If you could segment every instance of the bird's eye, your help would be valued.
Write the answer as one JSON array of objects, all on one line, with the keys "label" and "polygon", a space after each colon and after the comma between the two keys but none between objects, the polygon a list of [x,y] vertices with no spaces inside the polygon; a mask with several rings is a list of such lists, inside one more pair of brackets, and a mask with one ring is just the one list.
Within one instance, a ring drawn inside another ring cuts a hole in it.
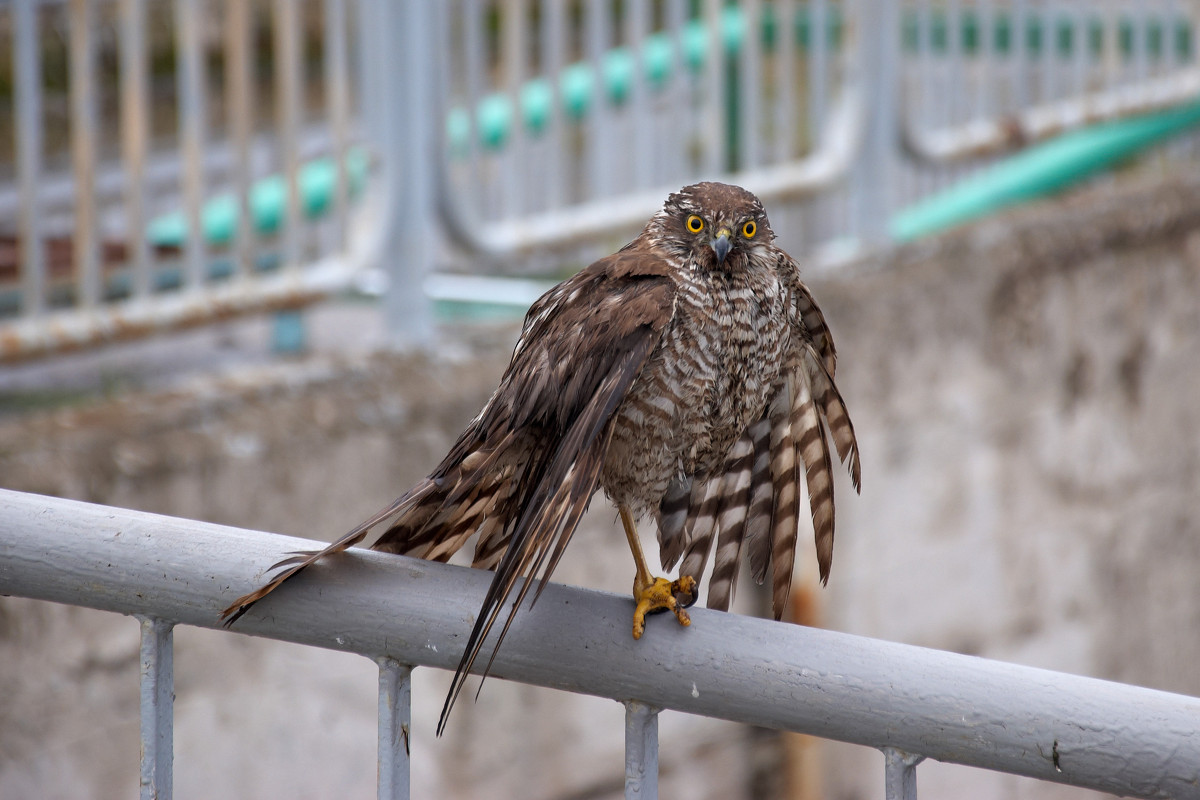
[{"label": "bird's eye", "polygon": [[685,224],[688,231],[695,233],[701,232],[704,228],[704,222],[698,215],[690,215],[687,219]]},{"label": "bird's eye", "polygon": [[757,231],[756,223],[752,220],[745,222],[742,228],[742,234],[746,239],[750,239],[754,237]]}]

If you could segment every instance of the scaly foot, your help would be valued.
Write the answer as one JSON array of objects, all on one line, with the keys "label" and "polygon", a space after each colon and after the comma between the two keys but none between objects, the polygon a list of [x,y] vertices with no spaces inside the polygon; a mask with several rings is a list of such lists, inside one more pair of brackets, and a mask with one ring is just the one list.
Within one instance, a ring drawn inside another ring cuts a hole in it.
[{"label": "scaly foot", "polygon": [[[688,626],[691,622],[690,617],[685,609],[695,601],[697,588],[695,579],[690,576],[684,576],[674,582],[662,577],[654,578],[650,584],[644,584],[635,578],[634,597],[636,604],[633,623],[633,639],[640,639],[645,629],[645,618],[646,614],[668,611],[673,612],[681,625]],[[686,595],[689,599],[685,602],[680,602],[675,595]]]}]

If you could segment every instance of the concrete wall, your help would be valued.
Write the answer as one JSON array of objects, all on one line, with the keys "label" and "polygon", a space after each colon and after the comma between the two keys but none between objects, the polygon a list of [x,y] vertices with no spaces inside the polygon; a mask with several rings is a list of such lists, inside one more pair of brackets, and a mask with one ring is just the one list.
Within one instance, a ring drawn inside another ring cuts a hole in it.
[{"label": "concrete wall", "polygon": [[[1200,514],[1200,179],[1105,186],[918,245],[812,285],[840,344],[839,380],[856,424],[863,453],[863,495],[839,483],[839,532],[832,579],[816,611],[827,627],[1200,695]],[[304,536],[332,538],[407,487],[435,462],[494,387],[515,331],[508,330],[448,362],[383,356],[323,359],[195,382],[168,393],[130,393],[111,401],[0,422],[0,485]],[[178,797],[372,797],[374,792],[374,667],[365,659],[214,632],[180,629],[177,638],[176,783]],[[137,790],[137,626],[131,619],[14,599],[0,601],[0,797],[129,797]],[[477,702],[460,701],[445,738],[431,737],[449,675],[419,670],[414,693],[414,797],[620,797],[622,708],[615,703],[490,681]],[[800,783],[785,754],[796,752],[793,738],[667,713],[662,719],[663,794],[694,798],[773,797]],[[632,570],[611,509],[598,500],[555,579],[627,592]],[[922,798],[1085,798],[1092,793],[928,763],[918,770]],[[882,756],[860,748],[821,742],[814,757],[827,798],[882,797]],[[743,580],[742,609],[761,603]]]},{"label": "concrete wall", "polygon": [[[1032,208],[902,252],[873,274],[822,288],[820,295],[845,351],[839,372],[863,443],[863,497],[839,504],[845,523],[827,601],[831,626],[863,634],[1199,695],[1200,691],[1200,394],[1200,181],[1187,176],[1169,182],[1100,188],[1068,201]],[[1079,797],[997,775],[986,781],[957,769],[921,767],[922,797]],[[830,775],[846,796],[868,796],[849,766]]]}]

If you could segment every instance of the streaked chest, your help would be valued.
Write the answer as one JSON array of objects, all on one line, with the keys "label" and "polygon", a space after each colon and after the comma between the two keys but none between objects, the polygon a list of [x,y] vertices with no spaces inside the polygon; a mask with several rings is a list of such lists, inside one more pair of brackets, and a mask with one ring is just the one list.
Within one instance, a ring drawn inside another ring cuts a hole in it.
[{"label": "streaked chest", "polygon": [[614,443],[625,456],[644,449],[649,460],[638,457],[665,479],[680,473],[701,474],[718,466],[743,430],[760,416],[778,380],[791,335],[786,312],[788,296],[773,270],[763,268],[738,275],[690,275],[678,285],[674,318],[617,415]]}]

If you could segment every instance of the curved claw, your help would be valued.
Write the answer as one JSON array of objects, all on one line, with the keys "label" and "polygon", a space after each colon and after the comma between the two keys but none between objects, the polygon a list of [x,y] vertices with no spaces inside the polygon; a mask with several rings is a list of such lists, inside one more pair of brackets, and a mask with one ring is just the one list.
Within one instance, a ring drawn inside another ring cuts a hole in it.
[{"label": "curved claw", "polygon": [[[684,575],[672,583],[672,591],[678,601],[684,609],[692,607],[698,600],[698,588],[696,579],[691,576]],[[686,601],[679,599],[686,596]]]},{"label": "curved claw", "polygon": [[676,594],[684,594],[692,597],[694,602],[696,590],[695,580],[689,576],[685,576],[673,582],[665,578],[655,578],[651,584],[643,586],[635,586],[634,594],[636,603],[633,624],[633,639],[640,639],[645,629],[645,615],[667,611],[673,612],[681,625],[688,626],[692,623],[685,606],[677,600]]}]

